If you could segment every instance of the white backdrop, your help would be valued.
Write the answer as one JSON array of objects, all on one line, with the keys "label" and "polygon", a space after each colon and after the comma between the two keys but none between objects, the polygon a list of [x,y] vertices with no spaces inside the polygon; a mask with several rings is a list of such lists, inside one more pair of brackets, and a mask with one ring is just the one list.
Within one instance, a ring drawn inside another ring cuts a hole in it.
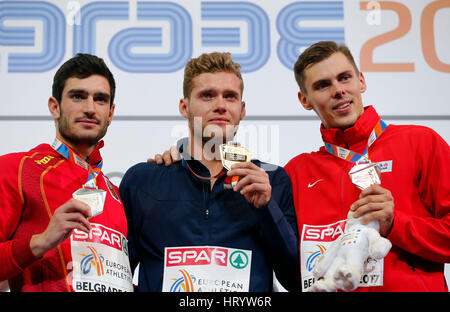
[{"label": "white backdrop", "polygon": [[41,142],[51,142],[54,137],[54,125],[47,108],[53,76],[59,66],[77,52],[93,53],[105,59],[116,79],[116,116],[105,138],[104,157],[104,172],[118,185],[123,174],[130,166],[166,149],[187,132],[186,123],[178,114],[178,102],[182,95],[183,68],[186,61],[204,52],[230,51],[243,66],[247,115],[239,130],[239,140],[249,147],[254,155],[264,161],[282,165],[300,153],[315,150],[322,144],[319,132],[320,123],[313,113],[303,110],[297,100],[298,89],[291,68],[298,54],[307,46],[319,40],[333,40],[347,43],[367,80],[368,89],[363,98],[365,105],[374,105],[387,123],[424,125],[435,129],[448,143],[450,139],[450,42],[448,38],[450,27],[450,0],[377,1],[367,2],[354,0],[336,1],[292,1],[288,0],[210,1],[189,0],[159,1],[0,1],[0,130],[1,136],[0,155],[29,149]]}]

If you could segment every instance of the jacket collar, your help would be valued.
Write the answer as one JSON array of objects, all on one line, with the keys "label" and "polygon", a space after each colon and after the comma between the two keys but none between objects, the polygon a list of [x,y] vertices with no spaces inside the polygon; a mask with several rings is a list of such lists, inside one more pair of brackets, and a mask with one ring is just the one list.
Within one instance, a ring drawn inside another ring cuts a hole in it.
[{"label": "jacket collar", "polygon": [[323,141],[332,144],[346,148],[356,152],[361,152],[366,146],[370,135],[377,122],[381,119],[376,110],[371,106],[366,106],[364,112],[352,127],[350,127],[344,130],[334,128],[332,129],[325,129],[322,124],[320,129]]},{"label": "jacket collar", "polygon": [[89,156],[89,161],[90,165],[94,165],[98,164],[98,162],[102,161],[101,152],[100,154],[100,149],[103,148],[104,144],[104,140],[100,140],[93,151]]},{"label": "jacket collar", "polygon": [[[101,160],[102,162],[102,157],[100,151],[100,150],[104,145],[104,141],[100,140],[97,144],[93,151],[89,156],[89,165],[93,166],[93,167],[97,165]],[[36,148],[49,150],[47,151],[53,155],[55,155],[60,157],[64,157],[56,151],[50,144],[42,144],[37,147]]]},{"label": "jacket collar", "polygon": [[[197,160],[189,153],[188,148],[188,138],[183,138],[177,142],[177,147],[182,159],[181,161],[182,167],[188,171],[194,176],[194,178],[205,183],[210,183],[209,180],[211,178],[210,173],[206,166],[204,166],[201,162]],[[213,178],[218,178],[225,174],[227,170],[224,167],[221,172]]]}]

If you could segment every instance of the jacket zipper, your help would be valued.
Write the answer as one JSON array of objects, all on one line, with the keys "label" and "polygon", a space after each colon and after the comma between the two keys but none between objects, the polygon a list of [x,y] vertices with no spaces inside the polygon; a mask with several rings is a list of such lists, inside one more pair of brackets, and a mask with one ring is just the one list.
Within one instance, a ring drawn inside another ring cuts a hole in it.
[{"label": "jacket zipper", "polygon": [[203,187],[203,200],[205,207],[205,219],[207,220],[209,217],[209,210],[208,199],[207,201],[208,193],[207,195],[208,189],[207,191],[206,187],[210,187],[206,184],[204,184]]},{"label": "jacket zipper", "polygon": [[349,208],[345,206],[346,200],[346,191],[345,187],[346,183],[345,184],[345,179],[349,178],[348,173],[347,175],[346,171],[348,168],[348,166],[345,166],[341,176],[341,182],[340,180],[341,186],[341,199],[343,215],[346,220]]}]

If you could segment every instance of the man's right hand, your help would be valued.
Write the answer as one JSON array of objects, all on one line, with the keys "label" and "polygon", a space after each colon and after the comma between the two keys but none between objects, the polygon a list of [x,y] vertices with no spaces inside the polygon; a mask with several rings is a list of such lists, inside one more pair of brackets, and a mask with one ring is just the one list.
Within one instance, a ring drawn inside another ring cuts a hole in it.
[{"label": "man's right hand", "polygon": [[147,162],[155,162],[159,165],[165,164],[166,167],[171,166],[173,162],[174,163],[180,160],[181,160],[181,158],[178,151],[176,146],[171,146],[169,150],[165,151],[161,156],[161,154],[157,154],[156,153],[155,158],[149,158],[148,157]]},{"label": "man's right hand", "polygon": [[76,229],[88,233],[90,232],[91,226],[88,219],[91,215],[91,210],[88,204],[72,198],[64,204],[57,208],[54,213],[46,229],[43,233],[33,235],[30,241],[30,247],[33,254],[36,258],[43,256],[48,251],[56,247],[68,238],[69,238],[75,228]]}]

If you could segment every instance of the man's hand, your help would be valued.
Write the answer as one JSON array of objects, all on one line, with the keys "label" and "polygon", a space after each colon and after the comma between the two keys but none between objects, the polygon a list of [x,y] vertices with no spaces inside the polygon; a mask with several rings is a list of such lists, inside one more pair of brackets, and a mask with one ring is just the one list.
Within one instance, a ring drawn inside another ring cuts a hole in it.
[{"label": "man's hand", "polygon": [[360,195],[360,199],[354,202],[350,208],[354,212],[354,219],[364,215],[361,221],[363,225],[373,220],[378,220],[380,225],[380,235],[385,237],[390,233],[394,220],[394,199],[390,191],[377,184],[374,184],[362,191]]},{"label": "man's hand", "polygon": [[87,204],[75,199],[71,199],[56,209],[45,231],[40,234],[33,235],[30,241],[30,247],[32,252],[36,257],[40,257],[50,250],[56,247],[68,238],[69,238],[75,228],[76,229],[89,233],[91,229],[91,225],[87,219],[91,216],[91,209]]},{"label": "man's hand", "polygon": [[239,163],[232,166],[230,171],[226,172],[228,176],[239,176],[240,178],[237,184],[233,189],[240,192],[248,202],[257,208],[259,208],[267,205],[270,200],[272,187],[271,188],[269,177],[265,170],[250,162],[245,162],[243,163]]},{"label": "man's hand", "polygon": [[148,157],[147,162],[155,162],[159,165],[163,164],[164,163],[166,167],[167,167],[180,160],[181,158],[178,151],[176,146],[171,146],[169,150],[165,151],[162,155],[160,154],[156,154],[154,160],[153,158],[149,158]]}]

